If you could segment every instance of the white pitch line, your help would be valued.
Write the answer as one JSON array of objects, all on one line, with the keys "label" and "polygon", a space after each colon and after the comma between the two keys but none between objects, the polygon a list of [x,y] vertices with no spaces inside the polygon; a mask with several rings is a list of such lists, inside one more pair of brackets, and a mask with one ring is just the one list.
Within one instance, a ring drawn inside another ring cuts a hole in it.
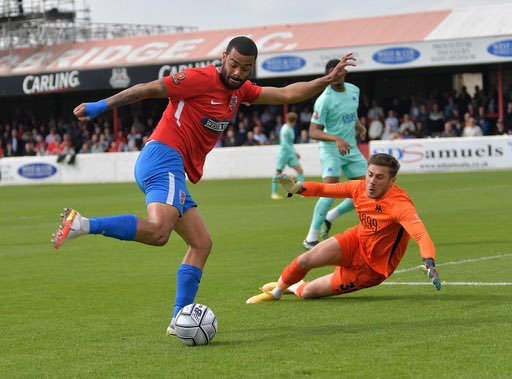
[{"label": "white pitch line", "polygon": [[[512,286],[512,282],[442,282],[443,286],[447,285],[460,286]],[[429,282],[383,282],[382,285],[405,285],[414,286],[425,285],[430,286],[433,284]]]},{"label": "white pitch line", "polygon": [[[512,253],[508,253],[510,254],[506,254],[491,256],[484,257],[471,259],[466,259],[464,260],[447,262],[436,264],[436,267],[450,265],[455,265],[474,262],[500,258],[512,256]],[[398,270],[397,270],[393,273],[396,274],[413,271],[418,270],[418,269],[417,265],[416,267]]]}]

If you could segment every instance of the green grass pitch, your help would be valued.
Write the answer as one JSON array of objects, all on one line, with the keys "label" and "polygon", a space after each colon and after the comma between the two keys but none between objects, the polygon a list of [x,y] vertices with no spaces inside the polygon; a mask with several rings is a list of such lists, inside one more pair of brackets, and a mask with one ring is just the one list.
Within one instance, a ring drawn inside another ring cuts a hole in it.
[{"label": "green grass pitch", "polygon": [[[211,306],[219,320],[219,332],[209,346],[190,348],[165,333],[174,299],[175,273],[186,247],[175,234],[167,246],[158,248],[96,236],[89,236],[67,243],[57,252],[51,248],[50,239],[62,207],[73,206],[87,216],[102,216],[129,213],[145,216],[144,199],[135,184],[0,187],[0,377],[256,377],[457,377],[512,376],[512,286],[446,286],[438,293],[433,286],[383,285],[344,296],[306,301],[287,295],[281,302],[250,306],[244,300],[257,293],[260,285],[278,277],[283,268],[301,251],[301,243],[308,228],[315,200],[295,197],[278,201],[270,200],[270,181],[262,180],[206,181],[190,188],[214,240],[214,249],[207,265],[196,301]],[[512,172],[489,172],[417,175],[400,175],[397,183],[409,192],[437,247],[440,276],[446,282],[512,282]],[[417,247],[413,241],[399,268],[405,270],[421,263]],[[420,272],[408,271],[394,274],[390,280],[397,282],[426,282]],[[341,230],[357,223],[355,212],[337,222],[334,229]],[[310,279],[331,270],[319,270],[308,275]]]}]

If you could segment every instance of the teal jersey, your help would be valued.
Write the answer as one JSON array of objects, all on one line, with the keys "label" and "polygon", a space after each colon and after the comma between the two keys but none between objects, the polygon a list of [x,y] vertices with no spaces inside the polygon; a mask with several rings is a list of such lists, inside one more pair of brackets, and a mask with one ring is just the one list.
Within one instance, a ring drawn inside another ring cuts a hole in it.
[{"label": "teal jersey", "polygon": [[[329,86],[326,88],[316,101],[314,107],[314,112],[311,121],[324,127],[324,132],[328,134],[339,136],[350,144],[352,148],[357,146],[355,134],[355,130],[360,91],[358,87],[349,83],[345,83],[345,91],[341,92],[337,92]],[[319,144],[321,152],[329,153],[331,152],[336,153],[338,150],[334,142],[319,141]]]},{"label": "teal jersey", "polygon": [[287,124],[283,124],[280,130],[279,137],[279,144],[280,142],[279,153],[282,154],[295,154],[294,143],[295,138],[294,129]]}]

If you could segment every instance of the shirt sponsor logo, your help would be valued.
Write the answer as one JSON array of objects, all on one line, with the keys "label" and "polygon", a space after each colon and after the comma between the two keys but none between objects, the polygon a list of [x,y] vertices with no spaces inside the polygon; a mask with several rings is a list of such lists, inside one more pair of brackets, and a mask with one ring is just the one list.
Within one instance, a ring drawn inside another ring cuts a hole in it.
[{"label": "shirt sponsor logo", "polygon": [[497,56],[504,57],[508,57],[512,56],[512,40],[501,40],[503,41],[498,41],[488,46],[487,51],[491,54]]},{"label": "shirt sponsor logo", "polygon": [[394,48],[389,48],[380,50],[376,52],[373,56],[373,60],[379,63],[386,64],[400,64],[410,62],[418,59],[421,55],[419,51],[413,48],[409,47],[396,47]]},{"label": "shirt sponsor logo", "polygon": [[202,118],[201,121],[202,125],[209,129],[215,133],[221,133],[227,128],[230,123],[230,121],[223,120],[219,121],[209,118]]},{"label": "shirt sponsor logo", "polygon": [[287,55],[285,56],[279,56],[267,59],[262,63],[262,67],[266,70],[274,72],[285,72],[294,71],[299,69],[306,65],[306,60],[298,56]]},{"label": "shirt sponsor logo", "polygon": [[26,164],[20,167],[17,171],[20,176],[30,179],[41,179],[49,177],[57,173],[57,168],[54,166],[49,164],[43,163],[32,163],[30,164]]},{"label": "shirt sponsor logo", "polygon": [[78,87],[80,84],[79,75],[79,71],[73,70],[74,71],[37,75],[29,75],[24,78],[22,85],[23,92],[26,94],[41,93],[74,88]]}]

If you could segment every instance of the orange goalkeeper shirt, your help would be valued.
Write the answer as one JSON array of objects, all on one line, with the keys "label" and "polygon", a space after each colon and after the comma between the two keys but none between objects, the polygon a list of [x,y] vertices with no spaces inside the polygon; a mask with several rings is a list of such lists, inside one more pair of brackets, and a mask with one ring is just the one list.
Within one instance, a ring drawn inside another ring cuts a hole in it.
[{"label": "orange goalkeeper shirt", "polygon": [[395,185],[382,197],[377,199],[369,198],[366,192],[366,185],[365,180],[353,180],[347,182],[332,184],[325,184],[310,182],[303,183],[305,191],[301,193],[302,196],[335,198],[352,198],[360,220],[358,227],[358,235],[360,242],[361,253],[370,267],[387,277],[393,273],[404,255],[411,237],[415,240],[420,249],[420,253],[423,258],[435,258],[435,248],[422,221],[419,217],[412,201],[406,191]]}]

